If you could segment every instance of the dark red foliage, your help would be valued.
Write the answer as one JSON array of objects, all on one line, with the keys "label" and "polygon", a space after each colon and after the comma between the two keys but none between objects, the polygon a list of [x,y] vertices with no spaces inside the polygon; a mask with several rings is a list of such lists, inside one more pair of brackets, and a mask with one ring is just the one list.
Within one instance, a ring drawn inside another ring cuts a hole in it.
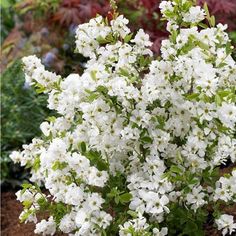
[{"label": "dark red foliage", "polygon": [[232,30],[236,30],[236,0],[198,0],[198,4],[201,5],[203,5],[205,1],[208,5],[208,7],[212,15],[215,15],[217,23],[218,22],[220,22],[224,24],[228,24],[230,32]]},{"label": "dark red foliage", "polygon": [[58,9],[53,15],[51,19],[55,22],[60,24],[61,25],[68,26],[72,24],[79,24],[87,21],[98,14],[105,15],[108,11],[110,9],[108,1],[104,1],[84,0],[63,0],[59,8]]},{"label": "dark red foliage", "polygon": [[155,53],[159,53],[161,42],[164,39],[168,36],[168,34],[165,29],[165,25],[161,20],[161,14],[159,9],[159,5],[161,1],[162,0],[139,0],[140,5],[145,9],[146,9],[145,14],[142,16],[141,21],[141,25],[144,29],[150,36],[151,40],[153,43],[152,49]]}]

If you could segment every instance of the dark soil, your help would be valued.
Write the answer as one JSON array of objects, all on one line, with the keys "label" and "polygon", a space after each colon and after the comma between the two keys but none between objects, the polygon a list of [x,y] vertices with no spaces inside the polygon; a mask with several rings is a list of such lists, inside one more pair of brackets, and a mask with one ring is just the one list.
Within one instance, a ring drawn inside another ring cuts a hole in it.
[{"label": "dark soil", "polygon": [[[7,191],[9,192],[2,192],[1,197],[1,236],[36,236],[35,232],[34,234],[35,224],[33,223],[21,224],[19,221],[19,216],[23,208],[20,202],[16,200],[15,192],[11,191]],[[57,234],[54,236],[65,236],[65,234]]]},{"label": "dark soil", "polygon": [[8,191],[10,192],[3,192],[1,195],[1,235],[4,236],[35,236],[34,231],[34,225],[33,223],[21,224],[19,222],[19,218],[18,218],[22,210],[22,206],[21,206],[20,202],[16,201],[16,197],[14,192],[12,191]]}]

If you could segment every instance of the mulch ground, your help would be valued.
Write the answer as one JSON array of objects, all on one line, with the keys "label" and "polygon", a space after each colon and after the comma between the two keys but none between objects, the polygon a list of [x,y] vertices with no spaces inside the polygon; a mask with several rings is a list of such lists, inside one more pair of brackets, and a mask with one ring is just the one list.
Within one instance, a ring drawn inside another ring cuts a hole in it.
[{"label": "mulch ground", "polygon": [[34,231],[34,225],[33,223],[21,224],[19,222],[19,218],[18,218],[22,210],[22,206],[21,205],[16,199],[15,193],[12,191],[8,191],[10,192],[2,192],[1,199],[1,235],[4,236],[35,236]]},{"label": "mulch ground", "polygon": [[[2,192],[1,197],[1,236],[37,236],[34,232],[35,227],[34,223],[29,223],[25,224],[23,223],[19,223],[19,216],[23,208],[20,202],[16,200],[15,192],[11,191],[6,191],[8,192]],[[65,236],[65,234],[57,234],[54,236]]]}]

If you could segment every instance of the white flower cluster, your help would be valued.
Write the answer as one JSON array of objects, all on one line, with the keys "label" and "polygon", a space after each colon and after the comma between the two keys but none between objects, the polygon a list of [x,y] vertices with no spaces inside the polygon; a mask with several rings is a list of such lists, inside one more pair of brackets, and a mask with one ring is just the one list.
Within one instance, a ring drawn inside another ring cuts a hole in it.
[{"label": "white flower cluster", "polygon": [[[206,15],[205,11],[199,6],[193,6],[189,7],[189,1],[185,0],[182,1],[183,5],[183,9],[181,9],[186,11],[181,12],[182,19],[184,22],[191,23],[196,23],[200,22],[205,19],[205,15]],[[171,12],[172,14],[174,10],[174,8],[177,4],[178,7],[178,2],[176,1],[162,1],[160,4],[161,13],[166,17],[167,17],[170,23],[173,19],[172,18]],[[176,14],[174,20],[176,20],[177,15]],[[188,8],[184,9],[186,5],[186,7]]]},{"label": "white flower cluster", "polygon": [[22,60],[25,65],[27,65],[27,67],[25,67],[25,76],[26,82],[32,85],[33,84],[39,85],[41,89],[43,88],[47,88],[47,91],[50,91],[53,86],[57,86],[56,85],[60,80],[62,78],[54,73],[53,73],[46,70],[45,69],[44,65],[42,65],[41,60],[37,58],[37,57],[33,55],[33,56],[24,57]]},{"label": "white flower cluster", "polygon": [[214,201],[221,200],[227,202],[231,201],[236,202],[236,170],[232,171],[232,176],[222,177],[216,182],[216,186],[215,193],[213,197]]},{"label": "white flower cluster", "polygon": [[[170,38],[162,42],[161,59],[154,59],[150,50],[149,36],[140,29],[133,38],[127,25],[129,21],[121,15],[109,22],[100,16],[79,26],[76,32],[76,50],[88,58],[83,75],[73,74],[63,78],[45,70],[39,59],[34,56],[30,56],[23,59],[27,80],[44,92],[49,94],[48,107],[57,111],[59,117],[49,117],[40,127],[44,135],[41,139],[33,139],[31,144],[23,146],[24,150],[20,152],[15,151],[11,155],[12,160],[26,167],[31,167],[31,181],[38,185],[43,184],[49,192],[49,196],[35,194],[38,187],[31,186],[16,195],[26,206],[21,219],[36,221],[37,210],[44,208],[51,210],[50,218],[37,223],[35,233],[52,234],[58,229],[70,235],[114,235],[118,233],[122,235],[167,235],[166,215],[171,214],[171,205],[176,204],[196,213],[203,205],[220,200],[227,202],[235,202],[236,185],[235,172],[229,177],[222,177],[215,183],[214,174],[218,167],[228,161],[236,162],[236,150],[235,146],[236,102],[235,88],[236,84],[236,65],[230,54],[229,38],[225,31],[226,27],[220,24],[215,27],[200,30],[196,24],[204,19],[205,11],[191,5],[189,1],[182,1],[184,11],[179,13],[177,1],[161,1],[161,11],[169,21],[167,28],[171,33]],[[223,229],[223,235],[227,230],[227,220],[221,219],[217,222],[219,230]],[[233,232],[235,226],[230,218],[229,234]],[[184,27],[178,22],[184,22]]]},{"label": "white flower cluster", "polygon": [[[120,226],[119,236],[126,236],[135,235],[135,233],[138,235],[147,235],[145,230],[148,229],[149,225],[149,224],[146,223],[146,218],[142,217],[144,216],[139,215],[138,218],[134,219],[124,223],[124,225]],[[167,235],[168,231],[169,230],[165,227],[160,230],[156,228],[153,228],[152,235],[155,236],[163,236]]]},{"label": "white flower cluster", "polygon": [[37,222],[36,227],[34,233],[38,234],[47,235],[54,235],[56,231],[56,225],[54,221],[52,215],[47,221],[44,219],[38,223]]},{"label": "white flower cluster", "polygon": [[221,215],[219,219],[216,219],[216,223],[218,227],[218,230],[222,230],[222,235],[225,236],[228,232],[231,236],[232,233],[236,231],[236,223],[234,223],[234,221],[233,216],[226,214],[222,214],[224,215]]}]

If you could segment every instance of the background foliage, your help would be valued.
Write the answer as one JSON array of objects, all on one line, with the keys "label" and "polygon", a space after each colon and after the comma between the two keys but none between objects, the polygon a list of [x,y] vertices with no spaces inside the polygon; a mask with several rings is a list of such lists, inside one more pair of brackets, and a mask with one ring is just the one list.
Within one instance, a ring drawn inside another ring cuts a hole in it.
[{"label": "background foliage", "polygon": [[33,136],[36,136],[40,134],[39,126],[42,121],[49,115],[49,111],[46,107],[46,96],[42,95],[37,95],[34,90],[24,83],[24,74],[21,68],[21,62],[17,60],[4,72],[1,78],[1,125],[2,129],[1,146],[2,153],[1,158],[1,165],[2,169],[1,174],[1,180],[7,184],[17,185],[28,175],[18,166],[13,164],[8,157],[11,151],[20,148],[25,143],[29,142]]}]

